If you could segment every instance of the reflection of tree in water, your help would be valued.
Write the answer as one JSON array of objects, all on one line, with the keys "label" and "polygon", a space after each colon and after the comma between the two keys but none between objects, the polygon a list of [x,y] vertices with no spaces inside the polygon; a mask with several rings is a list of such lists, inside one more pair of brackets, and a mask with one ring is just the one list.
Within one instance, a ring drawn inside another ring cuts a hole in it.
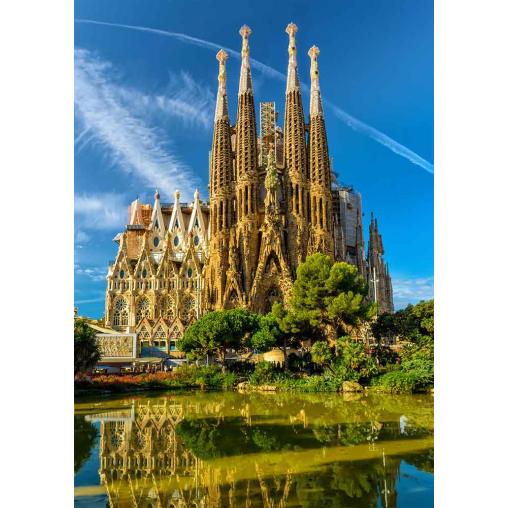
[{"label": "reflection of tree in water", "polygon": [[[421,427],[413,425],[409,411],[403,435],[399,425],[400,412],[360,401],[345,402],[338,397],[332,402],[324,398],[294,397],[290,406],[285,397],[253,396],[197,394],[187,398],[163,398],[137,402],[130,418],[101,415],[100,473],[101,481],[106,488],[111,506],[193,506],[197,507],[244,506],[282,507],[287,506],[328,507],[395,507],[397,500],[396,488],[401,459],[428,471],[433,458],[432,451],[380,458],[379,448],[392,442],[429,436],[428,425]],[[369,455],[378,446],[374,459],[349,459],[350,450],[362,449]],[[327,450],[343,450],[344,460],[326,459]],[[322,457],[312,468],[301,457]]]},{"label": "reflection of tree in water", "polygon": [[86,421],[84,417],[75,415],[74,420],[74,472],[79,471],[82,466],[90,457],[98,436],[97,430],[90,422]]}]

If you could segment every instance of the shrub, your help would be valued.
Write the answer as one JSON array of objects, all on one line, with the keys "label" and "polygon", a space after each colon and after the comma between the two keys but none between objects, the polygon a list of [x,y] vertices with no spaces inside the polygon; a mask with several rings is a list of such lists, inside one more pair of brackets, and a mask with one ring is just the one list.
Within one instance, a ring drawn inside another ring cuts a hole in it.
[{"label": "shrub", "polygon": [[387,391],[393,393],[405,393],[424,392],[429,390],[433,385],[433,366],[431,362],[423,362],[418,364],[414,361],[408,362],[399,369],[390,371],[372,380],[372,385],[383,391]]},{"label": "shrub", "polygon": [[256,364],[254,372],[249,376],[249,383],[255,385],[259,385],[268,384],[274,382],[276,377],[275,368],[270,362],[263,361]]}]

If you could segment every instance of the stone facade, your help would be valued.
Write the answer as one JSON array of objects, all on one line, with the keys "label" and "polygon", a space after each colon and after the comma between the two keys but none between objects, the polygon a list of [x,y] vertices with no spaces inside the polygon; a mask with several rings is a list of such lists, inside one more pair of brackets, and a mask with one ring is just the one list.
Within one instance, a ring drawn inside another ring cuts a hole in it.
[{"label": "stone facade", "polygon": [[181,203],[178,190],[173,204],[161,203],[159,193],[155,193],[154,207],[134,201],[129,208],[129,218],[126,230],[114,237],[119,246],[116,258],[109,266],[107,280],[105,324],[112,329],[136,334],[141,352],[144,347],[155,347],[169,353],[177,353],[176,342],[183,334],[185,327],[201,315],[203,304],[202,300],[204,267],[209,254],[208,225],[208,205],[202,202],[196,190],[193,203]]},{"label": "stone facade", "polygon": [[384,263],[380,235],[371,227],[372,248],[366,261],[363,234],[361,196],[350,187],[341,187],[332,171],[320,89],[318,63],[319,50],[315,45],[309,50],[311,83],[309,123],[305,121],[296,57],[296,25],[289,24],[286,31],[289,36],[289,56],[283,129],[276,125],[277,115],[274,102],[261,104],[261,130],[257,136],[254,94],[250,65],[249,28],[244,25],[240,30],[242,41],[242,58],[235,125],[230,120],[226,87],[226,51],[218,51],[218,86],[209,174],[209,203],[202,202],[196,190],[193,204],[180,203],[178,190],[173,204],[161,204],[158,192],[153,206],[134,201],[130,207],[127,229],[115,238],[119,245],[117,257],[109,267],[105,324],[116,330],[137,333],[139,344],[176,352],[176,341],[188,325],[205,311],[243,306],[259,312],[268,312],[275,301],[287,302],[298,265],[310,254],[322,251],[337,260],[353,263],[372,286],[371,299],[381,298],[380,309],[393,311],[390,277]]}]

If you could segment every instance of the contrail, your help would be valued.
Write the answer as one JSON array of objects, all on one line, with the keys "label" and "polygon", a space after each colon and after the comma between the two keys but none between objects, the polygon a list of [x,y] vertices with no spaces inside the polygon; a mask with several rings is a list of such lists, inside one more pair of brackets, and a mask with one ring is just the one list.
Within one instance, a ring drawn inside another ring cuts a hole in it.
[{"label": "contrail", "polygon": [[[422,168],[430,174],[434,174],[434,165],[411,150],[375,128],[350,115],[334,104],[329,101],[323,100],[329,106],[336,117],[352,129],[365,135],[384,146],[396,154],[408,160],[412,163]],[[205,40],[185,34],[140,26],[105,22],[86,19],[76,19],[75,22],[93,24],[127,29],[151,33],[167,37],[173,38],[185,43],[213,50],[226,49],[234,58],[241,59],[241,53],[233,49]],[[271,67],[257,60],[250,58],[251,66],[268,76],[282,81],[286,81],[286,75]],[[302,89],[308,93],[309,89],[308,85],[302,84]]]}]

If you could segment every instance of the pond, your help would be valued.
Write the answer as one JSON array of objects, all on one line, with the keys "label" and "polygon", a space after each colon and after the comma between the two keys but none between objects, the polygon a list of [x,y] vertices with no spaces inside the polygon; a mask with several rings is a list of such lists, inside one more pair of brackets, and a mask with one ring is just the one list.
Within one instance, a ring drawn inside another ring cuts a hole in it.
[{"label": "pond", "polygon": [[75,506],[129,507],[307,507],[416,508],[433,506],[433,397],[423,395],[406,396],[272,393],[203,392],[168,393],[162,394],[82,400],[75,403]]}]

